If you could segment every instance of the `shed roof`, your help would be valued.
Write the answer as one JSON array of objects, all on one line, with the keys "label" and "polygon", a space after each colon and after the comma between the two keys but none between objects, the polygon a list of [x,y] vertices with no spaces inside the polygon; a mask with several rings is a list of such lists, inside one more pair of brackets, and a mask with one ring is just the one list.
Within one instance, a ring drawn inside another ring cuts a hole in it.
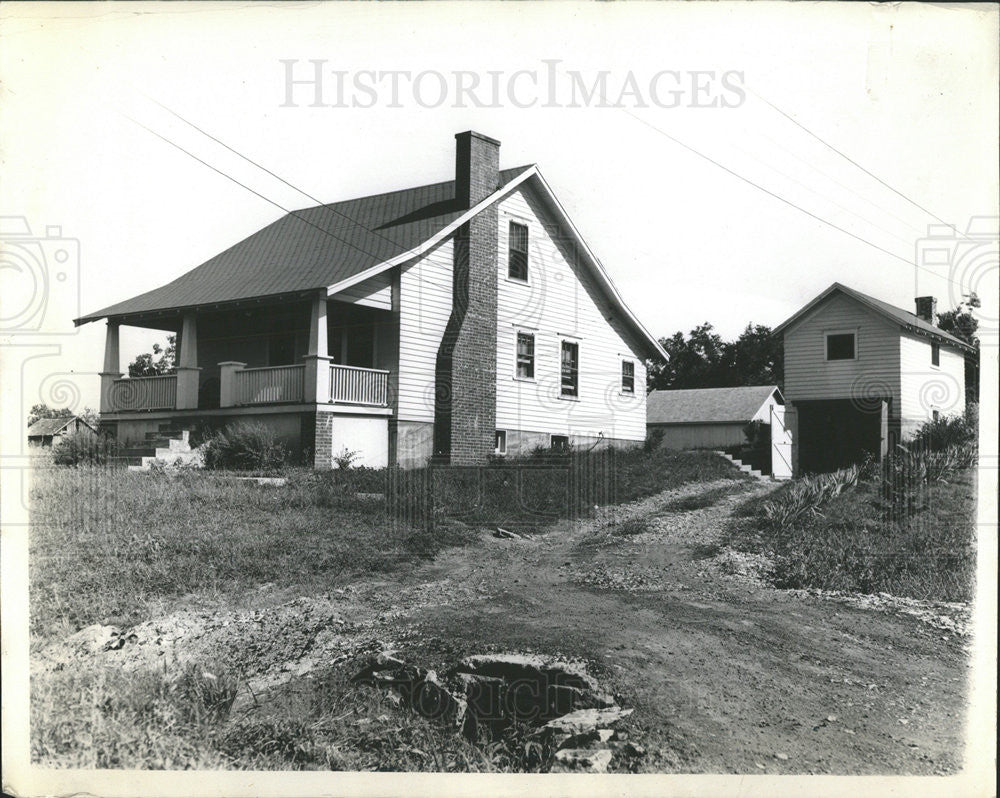
[{"label": "shed roof", "polygon": [[890,304],[839,283],[835,282],[823,292],[784,322],[774,328],[773,333],[780,333],[834,293],[839,292],[870,308],[884,317],[907,329],[924,334],[964,350],[974,349],[969,344],[920,318],[916,314]]},{"label": "shed roof", "polygon": [[[454,181],[442,182],[308,208],[291,212],[169,283],[77,319],[77,325],[103,318],[199,306],[326,288],[356,276],[370,268],[414,249],[468,211],[455,200]],[[500,184],[505,184],[532,167],[526,166],[500,171]]]},{"label": "shed roof", "polygon": [[55,435],[69,424],[74,421],[76,417],[72,416],[63,416],[65,417],[43,418],[38,420],[28,427],[27,433],[28,437],[48,436]]},{"label": "shed roof", "polygon": [[647,395],[647,424],[718,423],[748,423],[777,389],[775,385],[721,388],[669,390],[656,390]]}]

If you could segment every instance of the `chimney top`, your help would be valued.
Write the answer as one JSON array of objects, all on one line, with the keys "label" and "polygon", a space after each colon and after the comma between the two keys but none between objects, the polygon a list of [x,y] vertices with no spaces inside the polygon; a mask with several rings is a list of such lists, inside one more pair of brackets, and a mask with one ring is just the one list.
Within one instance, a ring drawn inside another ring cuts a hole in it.
[{"label": "chimney top", "polygon": [[915,315],[926,322],[933,325],[936,323],[936,309],[937,301],[935,297],[931,296],[915,297],[915,302],[916,310]]},{"label": "chimney top", "polygon": [[455,135],[456,143],[456,160],[455,197],[461,208],[466,209],[470,208],[496,191],[499,186],[499,160],[500,142],[482,134],[472,131],[466,131]]},{"label": "chimney top", "polygon": [[476,138],[499,147],[501,146],[501,142],[493,138],[472,130],[466,131],[454,134],[456,139],[462,139],[467,137]]}]

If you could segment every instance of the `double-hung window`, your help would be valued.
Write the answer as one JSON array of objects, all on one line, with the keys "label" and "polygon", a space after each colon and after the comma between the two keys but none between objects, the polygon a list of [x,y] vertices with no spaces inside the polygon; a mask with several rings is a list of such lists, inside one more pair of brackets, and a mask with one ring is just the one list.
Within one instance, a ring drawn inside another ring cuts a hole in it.
[{"label": "double-hung window", "polygon": [[528,226],[512,221],[509,225],[508,248],[508,277],[512,279],[527,282],[528,278]]},{"label": "double-hung window", "polygon": [[629,360],[622,360],[621,389],[622,393],[630,394],[634,394],[635,390],[635,365],[633,361]]},{"label": "double-hung window", "polygon": [[520,379],[534,379],[535,373],[535,338],[534,334],[525,332],[518,332],[516,340],[516,376]]},{"label": "double-hung window", "polygon": [[561,344],[561,395],[565,397],[576,397],[578,393],[579,367],[579,343],[564,340]]}]

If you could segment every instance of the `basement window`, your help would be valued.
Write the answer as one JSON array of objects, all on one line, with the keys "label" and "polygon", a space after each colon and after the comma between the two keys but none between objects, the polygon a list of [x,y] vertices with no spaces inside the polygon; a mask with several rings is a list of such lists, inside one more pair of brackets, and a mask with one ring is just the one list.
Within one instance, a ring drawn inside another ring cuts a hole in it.
[{"label": "basement window", "polygon": [[494,453],[498,455],[502,455],[506,454],[507,450],[506,430],[495,430],[495,444]]},{"label": "basement window", "polygon": [[931,362],[933,366],[940,366],[940,345],[936,342],[931,342]]},{"label": "basement window", "polygon": [[527,282],[528,278],[528,226],[511,221],[509,226],[508,247],[508,275],[510,279]]},{"label": "basement window", "polygon": [[578,393],[579,347],[578,343],[569,341],[562,341],[561,346],[561,396],[577,397]]},{"label": "basement window", "polygon": [[826,336],[826,361],[848,360],[852,360],[856,359],[856,337],[854,333],[828,333]]},{"label": "basement window", "polygon": [[621,392],[627,394],[634,394],[635,390],[635,383],[634,362],[629,360],[622,360],[621,387]]},{"label": "basement window", "polygon": [[559,451],[563,452],[569,450],[569,439],[567,435],[550,435],[550,448],[555,451]]},{"label": "basement window", "polygon": [[516,377],[520,379],[534,379],[535,351],[535,338],[532,333],[518,332],[517,335],[516,368]]}]

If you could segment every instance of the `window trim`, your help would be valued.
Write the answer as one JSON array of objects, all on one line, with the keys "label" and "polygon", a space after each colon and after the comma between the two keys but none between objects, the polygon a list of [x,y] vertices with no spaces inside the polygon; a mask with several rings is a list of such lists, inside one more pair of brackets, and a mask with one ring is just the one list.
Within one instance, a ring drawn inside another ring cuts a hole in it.
[{"label": "window trim", "polygon": [[[622,396],[634,396],[636,393],[635,387],[636,383],[636,378],[635,359],[627,357],[620,357],[620,378],[619,391]],[[631,378],[632,382],[632,386],[630,390],[626,390],[625,385],[625,368],[626,364],[631,366],[632,370]]]},{"label": "window trim", "polygon": [[507,451],[507,429],[495,429],[495,439],[494,454],[499,455],[506,455]]},{"label": "window trim", "polygon": [[[830,363],[847,362],[857,362],[859,350],[859,330],[856,328],[824,330],[824,362]],[[833,336],[841,336],[844,335],[853,335],[853,354],[851,358],[835,358],[831,359],[829,356],[829,338]]]},{"label": "window trim", "polygon": [[[558,351],[559,381],[559,398],[572,401],[579,401],[580,397],[580,339],[560,337]],[[568,344],[576,347],[576,354],[574,390],[573,394],[564,392],[563,379],[563,347]]]},{"label": "window trim", "polygon": [[[516,327],[514,331],[514,346],[513,350],[514,358],[514,366],[512,379],[523,382],[536,382],[538,353],[537,338],[536,331],[531,329]],[[520,376],[519,371],[519,353],[518,349],[519,339],[520,335],[530,336],[532,340],[532,377]]]},{"label": "window trim", "polygon": [[[532,238],[532,231],[530,226],[527,221],[516,218],[508,217],[506,272],[505,276],[508,281],[521,285],[531,285],[530,247]],[[527,245],[525,251],[525,278],[516,277],[511,275],[511,255],[512,251],[511,242],[511,230],[514,225],[524,228],[527,239]]]}]

